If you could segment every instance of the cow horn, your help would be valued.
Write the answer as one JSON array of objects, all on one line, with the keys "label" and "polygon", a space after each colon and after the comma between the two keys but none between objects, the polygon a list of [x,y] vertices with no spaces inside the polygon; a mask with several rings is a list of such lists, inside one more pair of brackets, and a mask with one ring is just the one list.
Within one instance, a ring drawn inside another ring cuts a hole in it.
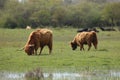
[{"label": "cow horn", "polygon": [[24,50],[24,46],[23,48],[16,50],[19,51],[20,51]]},{"label": "cow horn", "polygon": [[29,47],[33,47],[34,45],[35,44],[30,44]]}]

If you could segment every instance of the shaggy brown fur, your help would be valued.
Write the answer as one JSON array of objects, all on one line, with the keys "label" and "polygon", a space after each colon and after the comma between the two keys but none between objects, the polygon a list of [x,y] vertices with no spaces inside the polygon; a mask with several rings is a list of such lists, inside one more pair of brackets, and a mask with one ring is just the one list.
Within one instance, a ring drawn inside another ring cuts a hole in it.
[{"label": "shaggy brown fur", "polygon": [[92,42],[95,48],[96,49],[97,49],[98,39],[97,41],[97,36],[95,31],[90,31],[92,32],[82,32],[77,34],[71,43],[71,46],[74,51],[77,47],[78,46],[80,46],[80,50],[82,50],[83,49],[84,51],[84,46],[82,45],[87,44],[89,46],[88,49],[89,51],[92,45],[91,46]]},{"label": "shaggy brown fur", "polygon": [[47,29],[38,29],[30,33],[28,40],[24,48],[25,52],[29,55],[31,55],[35,53],[36,55],[37,53],[37,51],[40,46],[40,55],[45,45],[46,46],[47,45],[49,49],[49,54],[50,54],[52,50],[52,46],[53,38],[52,31]]}]

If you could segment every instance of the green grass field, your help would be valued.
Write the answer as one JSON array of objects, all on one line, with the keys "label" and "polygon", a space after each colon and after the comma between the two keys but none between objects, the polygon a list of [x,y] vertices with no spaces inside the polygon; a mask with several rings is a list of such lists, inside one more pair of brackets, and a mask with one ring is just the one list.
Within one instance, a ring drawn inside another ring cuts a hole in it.
[{"label": "green grass field", "polygon": [[[96,51],[92,45],[92,47],[90,51],[87,51],[88,46],[83,46],[85,47],[85,51],[80,51],[78,46],[77,50],[73,51],[70,46],[70,40],[71,42],[76,34],[76,30],[78,29],[70,28],[57,28],[53,29],[52,27],[54,40],[53,43],[53,50],[51,55],[48,55],[48,49],[46,46],[43,50],[42,54],[40,55],[34,56],[36,55],[30,56],[29,56],[23,51],[18,51],[18,49],[21,49],[25,44],[31,31],[33,31],[33,28],[32,30],[18,29],[0,29],[0,71],[4,71],[2,70],[9,71],[24,71],[29,70],[34,68],[39,67],[47,69],[75,69],[76,71],[80,70],[89,69],[93,70],[97,69],[99,70],[103,69],[107,70],[112,69],[120,69],[120,32],[118,31],[114,32],[105,32],[99,31],[101,32],[97,33],[99,44],[98,43],[98,48]],[[38,51],[39,53],[39,50]]]}]

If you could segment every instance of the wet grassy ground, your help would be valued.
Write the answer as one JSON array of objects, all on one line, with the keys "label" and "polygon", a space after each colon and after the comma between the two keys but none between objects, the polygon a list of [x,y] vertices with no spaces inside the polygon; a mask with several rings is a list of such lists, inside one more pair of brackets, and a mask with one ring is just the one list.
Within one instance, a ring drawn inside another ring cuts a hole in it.
[{"label": "wet grassy ground", "polygon": [[44,48],[42,53],[41,55],[33,56],[29,56],[23,51],[17,51],[17,50],[22,48],[25,44],[29,35],[32,30],[18,29],[0,29],[0,71],[10,71],[24,72],[33,69],[37,67],[40,67],[45,69],[45,72],[52,70],[60,69],[61,70],[75,71],[78,72],[82,70],[92,71],[95,70],[119,70],[120,68],[120,33],[119,31],[113,32],[114,31],[108,32],[104,32],[100,31],[98,34],[97,32],[99,44],[98,45],[98,50],[95,50],[93,46],[92,47],[90,51],[87,51],[88,46],[85,46],[86,51],[80,51],[78,47],[77,50],[73,51],[72,50],[70,46],[70,40],[71,42],[76,34],[76,30],[78,29],[66,28],[62,28],[64,29],[58,28],[56,28],[51,30],[53,30],[54,41],[53,46],[53,51],[51,55],[48,55],[48,48],[46,47]]}]

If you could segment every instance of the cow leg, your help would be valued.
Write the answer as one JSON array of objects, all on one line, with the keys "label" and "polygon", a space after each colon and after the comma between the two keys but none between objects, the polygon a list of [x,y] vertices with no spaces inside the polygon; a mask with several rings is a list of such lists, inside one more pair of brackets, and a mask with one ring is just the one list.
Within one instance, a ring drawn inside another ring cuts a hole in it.
[{"label": "cow leg", "polygon": [[35,51],[35,55],[37,55],[38,46],[37,48],[36,46]]},{"label": "cow leg", "polygon": [[35,55],[37,55],[37,50],[35,48]]},{"label": "cow leg", "polygon": [[89,45],[88,50],[89,51],[91,47],[91,43],[88,43],[88,47]]},{"label": "cow leg", "polygon": [[80,46],[80,50],[81,52],[83,48],[84,50],[83,45],[84,44],[81,44]]},{"label": "cow leg", "polygon": [[84,47],[83,45],[83,50],[85,50]]},{"label": "cow leg", "polygon": [[34,50],[30,51],[32,52],[31,55],[34,55]]},{"label": "cow leg", "polygon": [[95,43],[93,43],[95,49],[97,49],[97,44]]},{"label": "cow leg", "polygon": [[40,55],[44,47],[43,46],[40,48],[40,52],[39,55]]},{"label": "cow leg", "polygon": [[51,54],[52,50],[52,44],[49,44],[48,46],[49,50],[49,54]]}]

